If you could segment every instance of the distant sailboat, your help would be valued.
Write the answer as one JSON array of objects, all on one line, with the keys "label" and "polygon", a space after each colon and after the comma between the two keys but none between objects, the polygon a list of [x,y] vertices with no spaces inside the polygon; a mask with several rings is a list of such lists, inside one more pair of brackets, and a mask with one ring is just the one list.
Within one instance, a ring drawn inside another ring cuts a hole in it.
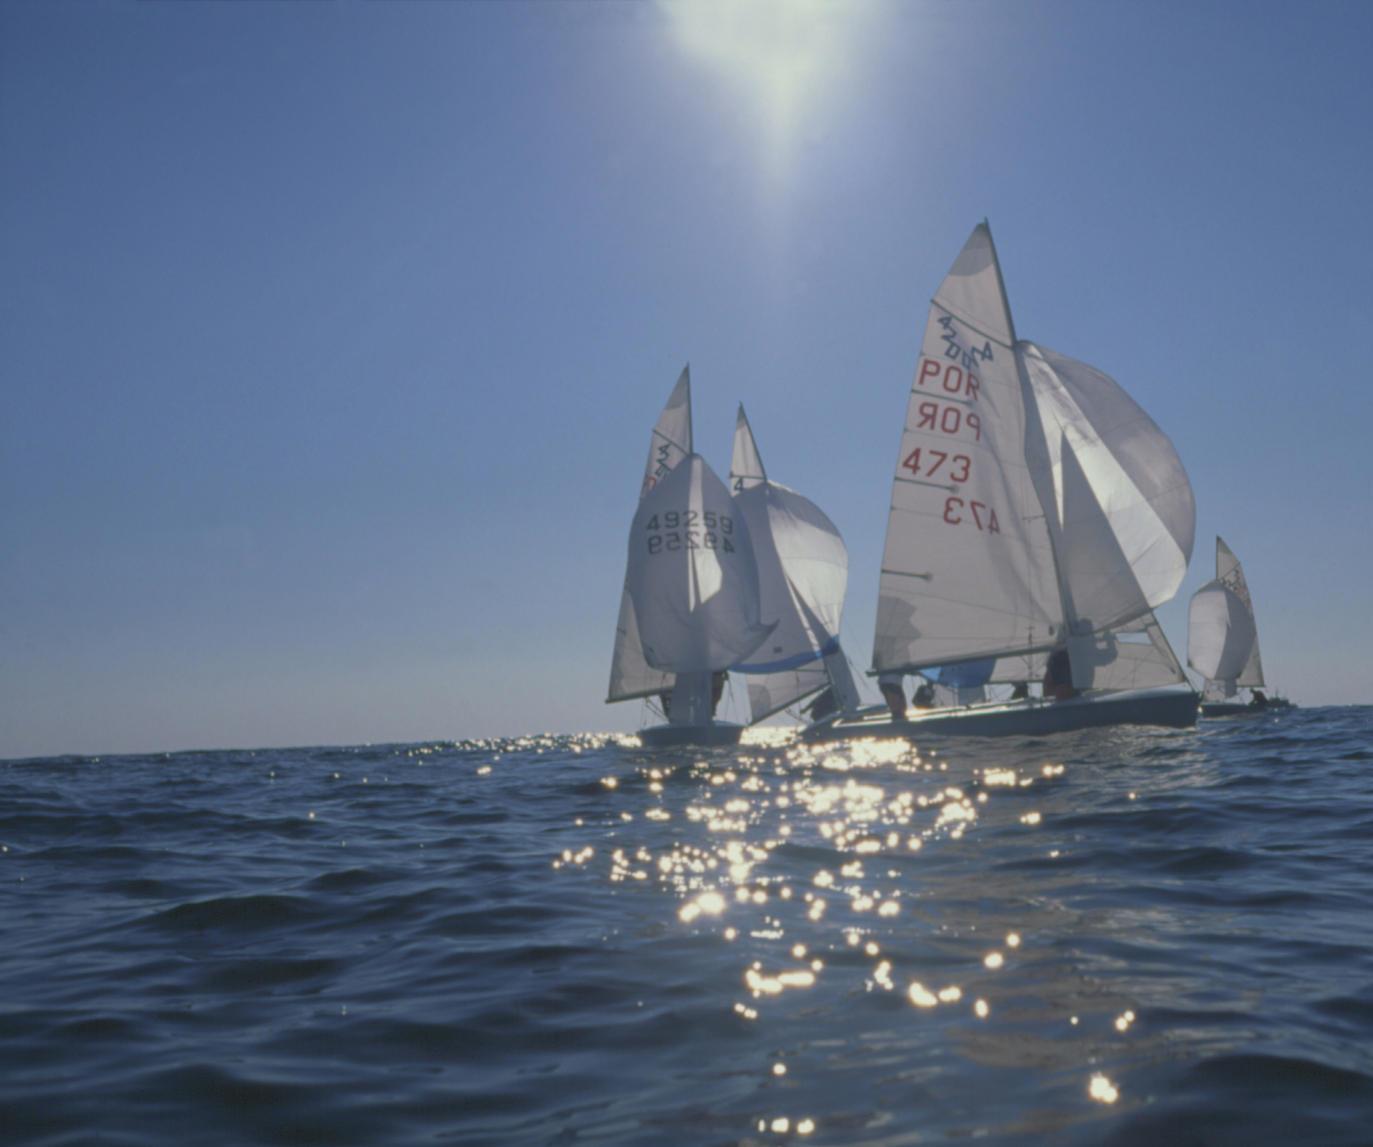
[{"label": "distant sailboat", "polygon": [[[1193,595],[1189,608],[1188,664],[1204,677],[1201,711],[1203,716],[1218,717],[1289,707],[1291,703],[1279,698],[1270,700],[1260,691],[1265,685],[1253,606],[1241,564],[1219,535],[1216,540],[1216,577]],[[1241,687],[1250,691],[1248,696],[1238,701]]]},{"label": "distant sailboat", "polygon": [[1016,337],[989,228],[979,224],[933,299],[910,397],[894,481],[880,583],[873,666],[881,674],[935,673],[964,663],[981,663],[985,677],[958,687],[1014,682],[1024,694],[1046,663],[1071,665],[1071,697],[1057,701],[1026,695],[1007,701],[908,712],[902,720],[880,708],[814,725],[807,735],[823,738],[922,734],[1029,735],[1127,723],[1188,727],[1196,722],[1197,700],[1151,611],[1174,595],[1185,573],[1193,542],[1195,509],[1190,483],[1171,442],[1116,382],[1092,367]]},{"label": "distant sailboat", "polygon": [[713,683],[717,675],[747,657],[765,640],[772,627],[760,624],[758,572],[747,528],[733,506],[729,491],[700,456],[693,453],[689,369],[684,369],[653,431],[640,501],[629,535],[626,576],[612,661],[608,701],[661,696],[669,722],[640,732],[645,745],[737,743],[741,726],[714,721]]},{"label": "distant sailboat", "polygon": [[824,702],[830,709],[854,711],[859,707],[859,694],[838,639],[847,579],[847,550],[836,526],[810,499],[768,478],[742,404],[738,411],[730,475],[732,497],[752,542],[759,573],[760,617],[777,623],[769,637],[734,671],[747,675],[752,724],[825,690],[831,691]]}]

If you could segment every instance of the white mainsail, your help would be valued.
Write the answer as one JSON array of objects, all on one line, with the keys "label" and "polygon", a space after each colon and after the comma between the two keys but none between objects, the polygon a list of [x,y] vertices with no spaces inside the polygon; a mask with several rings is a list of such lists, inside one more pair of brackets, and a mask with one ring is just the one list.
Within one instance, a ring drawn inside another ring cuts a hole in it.
[{"label": "white mainsail", "polygon": [[908,671],[982,657],[1024,654],[1056,645],[1064,619],[1047,524],[1027,462],[1025,396],[1014,350],[1015,336],[988,227],[983,223],[976,228],[932,301],[909,401],[895,473],[880,582],[873,664],[877,671]]},{"label": "white mainsail", "polygon": [[[607,701],[612,702],[660,694],[672,687],[674,676],[650,666],[645,658],[632,602],[627,587],[623,591],[618,617]],[[640,492],[641,499],[664,477],[692,452],[692,427],[689,364],[683,369],[651,434],[650,448]]]},{"label": "white mainsail", "polygon": [[934,299],[908,410],[894,485],[880,590],[874,668],[904,671],[992,656],[999,660],[990,680],[1018,679],[1046,648],[1068,645],[1076,687],[1100,689],[1183,681],[1182,671],[1151,613],[1177,591],[1191,555],[1196,508],[1187,475],[1170,441],[1117,383],[1096,369],[1030,342],[1016,340],[990,232],[979,224]]},{"label": "white mainsail", "polygon": [[1216,577],[1242,600],[1255,629],[1252,651],[1236,681],[1237,686],[1259,688],[1265,685],[1258,639],[1256,619],[1251,596],[1239,560],[1218,535],[1216,541]]},{"label": "white mainsail", "polygon": [[651,668],[675,674],[703,674],[727,669],[754,651],[773,628],[760,624],[758,571],[747,528],[737,516],[727,488],[699,455],[692,454],[658,481],[641,501],[630,530],[626,579],[645,659]]},{"label": "white mainsail", "polygon": [[768,479],[742,404],[737,415],[730,479],[734,502],[746,525],[758,565],[762,619],[777,622],[769,638],[736,670],[747,674],[752,720],[756,722],[829,685],[833,672],[845,675],[838,688],[856,708],[857,698],[838,640],[847,580],[847,551],[838,530],[818,506],[798,493]]},{"label": "white mainsail", "polygon": [[1218,536],[1216,552],[1216,577],[1193,595],[1189,609],[1188,665],[1204,676],[1206,693],[1229,697],[1235,694],[1237,686],[1259,687],[1264,684],[1252,603],[1240,563]]}]

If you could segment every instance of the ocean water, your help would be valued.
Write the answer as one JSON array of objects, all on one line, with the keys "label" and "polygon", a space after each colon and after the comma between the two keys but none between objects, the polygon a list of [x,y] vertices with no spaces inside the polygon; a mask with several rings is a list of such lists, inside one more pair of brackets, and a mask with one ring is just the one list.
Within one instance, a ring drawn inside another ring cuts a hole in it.
[{"label": "ocean water", "polygon": [[709,752],[646,752],[620,738],[586,735],[497,741],[0,762],[0,1143],[13,1144],[920,1144],[927,1143],[1294,1144],[1373,1143],[1373,708],[1342,708],[1205,722],[1195,731],[1109,730],[1038,740],[802,746],[784,741]]}]

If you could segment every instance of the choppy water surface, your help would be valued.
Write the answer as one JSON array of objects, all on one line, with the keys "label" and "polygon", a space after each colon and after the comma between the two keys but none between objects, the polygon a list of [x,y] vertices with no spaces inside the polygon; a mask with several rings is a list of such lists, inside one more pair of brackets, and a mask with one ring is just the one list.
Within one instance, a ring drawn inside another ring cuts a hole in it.
[{"label": "choppy water surface", "polygon": [[1326,709],[1205,723],[1196,731],[1105,731],[1034,741],[751,746],[705,753],[649,753],[605,736],[542,737],[502,742],[0,762],[0,1137],[9,1144],[809,1143],[890,1145],[952,1141],[1106,1143],[1368,1143],[1373,1136],[1373,709]]}]

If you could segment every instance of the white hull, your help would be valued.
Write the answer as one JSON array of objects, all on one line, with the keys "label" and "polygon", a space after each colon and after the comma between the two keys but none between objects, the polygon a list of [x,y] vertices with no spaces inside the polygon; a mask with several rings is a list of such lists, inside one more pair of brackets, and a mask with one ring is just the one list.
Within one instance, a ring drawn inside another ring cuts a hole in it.
[{"label": "white hull", "polygon": [[983,736],[1040,736],[1094,727],[1122,725],[1146,725],[1179,728],[1193,727],[1197,722],[1198,698],[1193,691],[1172,687],[1084,695],[1059,702],[1031,699],[920,711],[910,710],[905,720],[893,720],[887,708],[877,707],[812,725],[802,732],[805,740],[820,741],[874,737]]}]

